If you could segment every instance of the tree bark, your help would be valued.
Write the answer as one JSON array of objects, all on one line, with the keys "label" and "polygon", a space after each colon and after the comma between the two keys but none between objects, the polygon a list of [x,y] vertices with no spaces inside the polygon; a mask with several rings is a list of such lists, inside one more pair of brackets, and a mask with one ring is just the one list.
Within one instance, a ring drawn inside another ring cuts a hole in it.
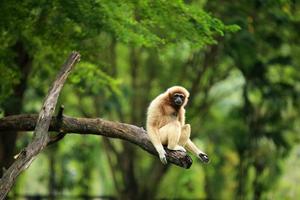
[{"label": "tree bark", "polygon": [[15,162],[10,166],[8,170],[4,172],[3,176],[0,181],[0,200],[4,199],[10,190],[14,183],[18,175],[30,165],[36,156],[38,154],[45,148],[50,140],[49,138],[48,131],[52,117],[57,101],[60,92],[68,75],[76,62],[79,61],[80,55],[74,51],[64,65],[57,77],[48,93],[38,117],[34,131],[34,138],[32,142],[24,149],[20,152]]}]

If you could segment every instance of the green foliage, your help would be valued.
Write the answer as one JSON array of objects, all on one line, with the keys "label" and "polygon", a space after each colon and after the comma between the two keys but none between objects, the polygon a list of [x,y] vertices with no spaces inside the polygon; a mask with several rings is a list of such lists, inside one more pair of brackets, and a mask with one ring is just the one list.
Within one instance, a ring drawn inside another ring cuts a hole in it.
[{"label": "green foliage", "polygon": [[101,68],[96,66],[95,64],[86,62],[80,62],[74,71],[74,72],[70,77],[71,84],[73,84],[75,88],[76,88],[82,93],[86,95],[97,95],[101,89],[101,88],[105,87],[109,89],[112,93],[119,94],[120,92],[119,88],[120,86],[120,81],[114,79],[101,70]]},{"label": "green foliage", "polygon": [[[8,55],[4,53],[6,49],[13,45],[16,41],[20,41],[26,45],[26,48],[35,61],[34,65],[53,68],[53,65],[57,65],[57,60],[61,60],[62,55],[66,55],[72,49],[82,50],[83,55],[90,54],[94,49],[85,50],[85,41],[102,33],[107,33],[119,41],[140,46],[158,46],[172,42],[179,43],[185,41],[197,46],[201,46],[215,42],[214,37],[218,35],[222,35],[227,31],[234,31],[237,26],[226,26],[219,20],[210,16],[200,8],[195,8],[186,4],[181,1],[139,1],[135,2],[129,1],[64,1],[57,0],[53,1],[29,1],[23,2],[11,1],[6,3],[2,2],[0,11],[1,15],[1,30],[0,40],[3,45],[1,57],[1,60],[10,60],[1,67],[5,77],[12,76],[9,67],[12,57],[7,58]],[[1,94],[3,102],[5,96],[9,96],[10,84],[16,84],[18,80],[10,83],[2,84]],[[45,58],[40,59],[41,56]]]}]

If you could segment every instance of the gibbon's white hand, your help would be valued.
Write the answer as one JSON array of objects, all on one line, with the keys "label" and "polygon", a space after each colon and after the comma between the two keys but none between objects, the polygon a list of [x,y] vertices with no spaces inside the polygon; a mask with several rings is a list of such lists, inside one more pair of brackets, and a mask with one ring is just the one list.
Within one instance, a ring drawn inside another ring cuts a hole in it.
[{"label": "gibbon's white hand", "polygon": [[159,153],[159,157],[161,161],[163,164],[167,164],[166,153],[164,149],[162,149]]}]

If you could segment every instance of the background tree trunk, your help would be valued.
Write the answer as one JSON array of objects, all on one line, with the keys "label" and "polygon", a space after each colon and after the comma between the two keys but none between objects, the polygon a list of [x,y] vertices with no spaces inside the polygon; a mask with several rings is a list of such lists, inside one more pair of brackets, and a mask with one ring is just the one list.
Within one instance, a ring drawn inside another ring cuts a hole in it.
[{"label": "background tree trunk", "polygon": [[[19,114],[21,113],[23,105],[23,99],[24,95],[27,85],[28,75],[29,75],[32,63],[32,58],[27,51],[22,41],[18,40],[12,48],[12,50],[15,54],[14,62],[20,72],[20,76],[19,83],[14,86],[13,91],[10,97],[8,97],[9,101],[6,101],[4,105],[4,116]],[[15,153],[15,148],[17,136],[17,131],[8,131],[4,134],[0,134],[0,168],[4,167],[6,168],[10,166],[13,160],[13,157]],[[0,170],[0,177],[2,177],[2,170]]]}]

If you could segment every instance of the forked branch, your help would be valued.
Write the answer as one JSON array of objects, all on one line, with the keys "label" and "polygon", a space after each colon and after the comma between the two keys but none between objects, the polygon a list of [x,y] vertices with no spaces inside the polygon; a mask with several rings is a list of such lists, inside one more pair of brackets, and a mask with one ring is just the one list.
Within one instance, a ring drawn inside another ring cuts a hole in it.
[{"label": "forked branch", "polygon": [[20,152],[15,161],[4,173],[0,181],[0,200],[4,199],[10,190],[14,183],[18,175],[30,165],[36,156],[38,154],[48,145],[49,139],[48,131],[52,117],[57,101],[60,92],[67,78],[75,63],[79,61],[80,57],[79,53],[73,52],[64,64],[62,68],[48,93],[46,97],[39,115],[35,118],[35,122],[36,126],[31,130],[34,130],[34,137],[31,143],[25,148]]}]

